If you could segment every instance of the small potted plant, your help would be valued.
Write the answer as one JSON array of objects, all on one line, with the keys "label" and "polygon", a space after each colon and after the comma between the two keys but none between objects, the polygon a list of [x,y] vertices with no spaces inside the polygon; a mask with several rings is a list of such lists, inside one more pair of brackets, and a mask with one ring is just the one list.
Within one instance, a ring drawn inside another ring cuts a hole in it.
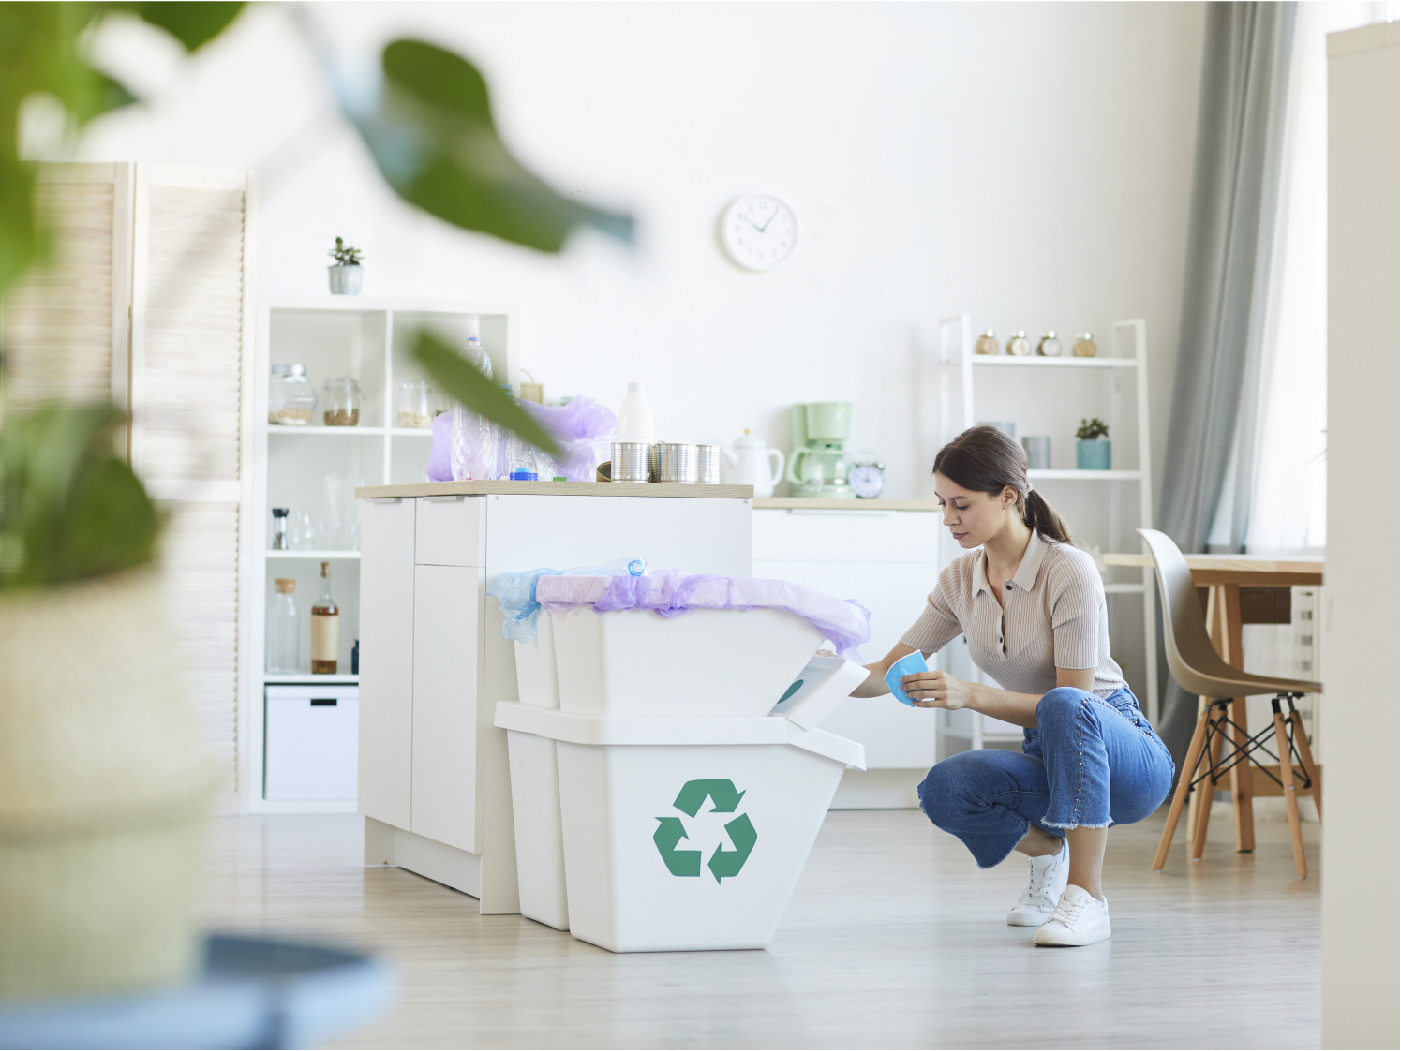
[{"label": "small potted plant", "polygon": [[1109,427],[1099,418],[1092,418],[1087,421],[1083,419],[1076,433],[1077,441],[1077,468],[1083,470],[1109,470],[1111,461],[1111,444],[1108,439]]},{"label": "small potted plant", "polygon": [[336,262],[328,268],[331,293],[339,295],[359,295],[363,281],[363,251],[345,243],[341,237],[336,237],[333,249],[328,253]]}]

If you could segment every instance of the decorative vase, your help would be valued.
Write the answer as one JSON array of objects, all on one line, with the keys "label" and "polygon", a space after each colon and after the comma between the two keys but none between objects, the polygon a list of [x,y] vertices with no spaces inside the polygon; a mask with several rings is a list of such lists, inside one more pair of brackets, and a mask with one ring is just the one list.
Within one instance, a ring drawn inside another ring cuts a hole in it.
[{"label": "decorative vase", "polygon": [[1028,470],[1049,469],[1051,465],[1051,438],[1047,436],[1027,436],[1020,439],[1021,443],[1026,455]]},{"label": "decorative vase", "polygon": [[1089,440],[1077,439],[1077,468],[1081,470],[1110,470],[1111,454],[1111,442],[1106,439],[1093,439]]},{"label": "decorative vase", "polygon": [[219,780],[180,682],[159,575],[153,567],[78,583],[0,595],[0,1001],[97,995],[178,983],[198,966],[197,892],[205,814]]},{"label": "decorative vase", "polygon": [[334,265],[328,267],[330,290],[332,294],[341,295],[359,295],[362,288],[364,267],[360,265]]}]

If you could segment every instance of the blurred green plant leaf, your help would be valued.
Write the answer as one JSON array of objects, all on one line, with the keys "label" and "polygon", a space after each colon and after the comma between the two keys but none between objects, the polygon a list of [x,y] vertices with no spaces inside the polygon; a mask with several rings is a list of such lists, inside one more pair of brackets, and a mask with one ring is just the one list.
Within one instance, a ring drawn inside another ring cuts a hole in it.
[{"label": "blurred green plant leaf", "polygon": [[224,0],[208,0],[208,2],[117,2],[110,5],[113,9],[130,12],[146,22],[163,29],[181,43],[187,52],[193,52],[217,36],[233,21],[246,5],[244,2],[228,2]]},{"label": "blurred green plant leaf", "polygon": [[160,529],[160,517],[134,472],[113,454],[112,433],[125,416],[109,404],[48,408],[10,417],[0,432],[0,588],[50,585],[106,574],[140,565],[152,559]]},{"label": "blurred green plant leaf", "polygon": [[440,388],[474,413],[505,428],[549,455],[557,457],[562,454],[555,440],[540,423],[473,365],[429,332],[419,331],[411,353]]},{"label": "blurred green plant leaf", "polygon": [[422,40],[401,39],[391,42],[382,52],[382,80],[377,94],[367,106],[352,102],[348,92],[343,104],[389,184],[401,198],[461,228],[490,234],[509,242],[548,252],[558,252],[576,227],[591,226],[629,243],[633,237],[632,217],[595,209],[558,193],[515,160],[497,135],[485,79],[468,60]]},{"label": "blurred green plant leaf", "polygon": [[190,52],[214,37],[235,18],[245,4],[224,2],[111,2],[0,2],[0,167],[0,296],[5,292],[33,262],[46,256],[50,239],[34,203],[35,165],[21,158],[22,107],[34,96],[48,95],[60,102],[76,131],[94,118],[135,101],[129,90],[87,62],[83,37],[109,11],[126,11],[168,32]]}]

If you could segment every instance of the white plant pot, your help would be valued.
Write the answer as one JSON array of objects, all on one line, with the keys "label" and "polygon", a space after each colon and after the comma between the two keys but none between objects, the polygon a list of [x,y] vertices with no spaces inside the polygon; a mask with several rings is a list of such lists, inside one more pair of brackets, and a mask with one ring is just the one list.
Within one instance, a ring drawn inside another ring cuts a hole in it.
[{"label": "white plant pot", "polygon": [[341,295],[359,295],[362,289],[364,268],[360,265],[336,265],[328,267],[330,290],[332,294]]},{"label": "white plant pot", "polygon": [[0,596],[0,1001],[91,995],[176,983],[189,975],[198,964],[197,890],[204,816],[219,780],[181,685],[158,573],[145,569],[87,582]]}]

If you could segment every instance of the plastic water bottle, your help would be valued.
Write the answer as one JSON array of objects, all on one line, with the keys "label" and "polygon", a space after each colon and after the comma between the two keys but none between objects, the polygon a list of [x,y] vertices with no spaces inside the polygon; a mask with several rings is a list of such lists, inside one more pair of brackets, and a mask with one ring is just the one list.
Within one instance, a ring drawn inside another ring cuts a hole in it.
[{"label": "plastic water bottle", "polygon": [[639,443],[652,444],[654,440],[653,418],[646,398],[644,382],[631,380],[628,384],[628,390],[618,414],[617,431],[617,441],[623,443]]},{"label": "plastic water bottle", "polygon": [[463,356],[489,379],[493,378],[493,371],[490,359],[482,346],[480,332],[480,319],[474,316],[469,318],[467,322],[468,330],[467,342],[462,352]]}]

